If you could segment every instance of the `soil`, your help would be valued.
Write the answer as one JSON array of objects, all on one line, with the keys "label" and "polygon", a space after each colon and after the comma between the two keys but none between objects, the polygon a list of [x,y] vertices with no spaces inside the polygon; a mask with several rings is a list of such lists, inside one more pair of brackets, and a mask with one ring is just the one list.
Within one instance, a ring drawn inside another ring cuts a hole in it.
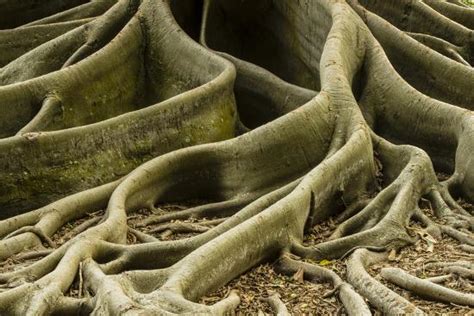
[{"label": "soil", "polygon": [[[237,310],[237,315],[272,315],[273,312],[267,302],[261,300],[274,293],[278,293],[290,312],[296,315],[346,315],[345,310],[336,295],[324,297],[332,288],[332,284],[315,284],[293,276],[281,275],[275,272],[272,266],[272,262],[266,262],[254,268],[200,300],[201,303],[212,304],[227,296],[231,289],[238,290],[241,298],[241,303]],[[442,271],[430,269],[422,269],[421,274],[419,268],[430,262],[450,262],[460,260],[474,262],[474,255],[463,252],[458,248],[459,242],[445,236],[430,247],[428,243],[422,240],[411,246],[404,248],[387,262],[371,266],[369,273],[393,290],[408,299],[423,310],[432,315],[474,315],[474,311],[468,307],[429,301],[425,300],[410,293],[381,279],[378,273],[382,267],[399,267],[414,275],[423,278],[442,275]],[[189,201],[185,203],[166,204],[160,205],[154,210],[143,209],[129,215],[129,223],[131,227],[147,233],[159,224],[143,227],[137,227],[138,222],[151,215],[179,211],[197,205],[208,203],[210,201]],[[304,242],[307,247],[324,241],[336,227],[332,219],[317,225],[305,236]],[[94,217],[102,217],[105,212],[99,211],[65,225],[51,238],[58,247],[72,237],[71,233],[77,226]],[[31,249],[0,263],[0,273],[10,271],[33,263],[41,258],[29,259],[20,258],[24,253],[41,249]],[[474,281],[457,277],[454,277],[443,284],[447,287],[468,293],[474,293]],[[345,279],[345,260],[325,260],[314,262],[305,260],[310,263],[323,266],[334,271]],[[155,237],[164,240],[187,238],[196,235],[195,233],[178,234],[174,233],[164,238],[158,232]],[[76,280],[68,292],[68,296],[79,297],[79,280]],[[471,213],[474,209],[473,205],[460,200],[460,204]],[[132,234],[128,234],[128,244],[137,243],[137,238]],[[409,231],[415,231],[422,228],[414,222],[408,227]],[[204,219],[190,219],[183,222],[198,223]],[[434,219],[429,209],[424,209],[425,214]],[[43,250],[49,246],[45,244]],[[374,314],[379,313],[373,309]]]}]

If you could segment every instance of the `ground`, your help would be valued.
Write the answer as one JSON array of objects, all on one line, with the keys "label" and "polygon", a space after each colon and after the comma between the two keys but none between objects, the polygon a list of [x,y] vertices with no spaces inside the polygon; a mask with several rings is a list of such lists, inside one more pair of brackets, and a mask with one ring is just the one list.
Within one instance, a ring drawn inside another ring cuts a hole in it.
[{"label": "ground", "polygon": [[0,315],[150,315],[309,314],[387,315],[449,313],[468,314],[474,305],[474,203],[474,10],[468,0],[68,0],[0,0]]},{"label": "ground", "polygon": [[[231,290],[237,290],[240,294],[241,302],[235,311],[237,315],[260,314],[272,315],[274,312],[271,307],[264,299],[276,292],[292,314],[303,315],[347,315],[344,307],[331,291],[333,287],[328,283],[314,283],[303,279],[297,275],[289,276],[275,271],[271,261],[259,265],[246,272],[223,287],[201,298],[200,302],[208,305],[213,304],[228,296]],[[417,241],[414,245],[403,248],[386,262],[371,266],[369,273],[396,292],[413,302],[428,314],[447,315],[470,315],[474,313],[470,307],[427,300],[385,281],[379,276],[379,272],[382,267],[396,267],[401,268],[414,275],[424,278],[442,275],[443,271],[439,268],[424,269],[424,264],[436,262],[454,262],[459,261],[474,262],[474,254],[465,253],[458,249],[459,242],[449,237],[445,237],[441,240],[430,243],[421,239]],[[104,215],[104,211],[97,211],[87,216],[64,225],[52,238],[56,245],[62,244],[70,238],[74,229],[90,219],[101,219]],[[316,225],[305,237],[305,245],[316,244],[325,240],[336,227],[331,217],[327,222]],[[453,275],[443,284],[447,287],[468,293],[474,292],[474,280]],[[38,259],[23,259],[23,255],[31,250],[21,253],[2,262],[0,269],[0,273],[10,271],[29,264]],[[305,260],[308,262],[328,268],[344,277],[346,268],[344,260],[328,260],[324,259],[319,261]],[[158,207],[160,211],[164,213],[175,212],[208,202],[196,200],[183,203],[163,204]],[[139,222],[151,214],[158,214],[144,208],[128,216],[129,226],[135,228]],[[163,231],[150,234],[163,240],[187,238],[198,233],[176,233],[162,238]],[[78,298],[89,293],[79,293],[80,281],[76,279],[68,292],[68,296]],[[148,233],[160,224],[146,226],[136,228],[141,231]],[[134,234],[129,233],[127,243],[132,244],[140,243]],[[474,206],[464,201],[458,201],[466,209],[472,213]],[[418,223],[411,223],[410,228],[414,232],[423,230]],[[187,223],[198,223],[208,220],[204,219],[192,219],[181,221]],[[430,209],[425,209],[426,213],[435,220]],[[371,307],[372,313],[377,314],[377,308]]]}]

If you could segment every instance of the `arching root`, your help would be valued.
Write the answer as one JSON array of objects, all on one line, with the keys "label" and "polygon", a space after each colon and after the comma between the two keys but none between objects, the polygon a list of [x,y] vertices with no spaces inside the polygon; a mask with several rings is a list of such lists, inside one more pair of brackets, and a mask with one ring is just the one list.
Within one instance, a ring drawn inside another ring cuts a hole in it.
[{"label": "arching root", "polygon": [[[406,228],[412,215],[418,207],[419,201],[437,182],[429,157],[422,151],[410,146],[395,146],[374,136],[379,143],[375,146],[379,147],[382,159],[386,161],[387,168],[395,169],[391,173],[398,172],[396,178],[363,208],[358,213],[351,209],[349,213],[356,213],[338,225],[328,241],[323,242],[313,247],[304,247],[296,244],[294,250],[300,256],[316,260],[328,258],[339,258],[352,249],[359,247],[384,247],[388,249],[395,249],[414,242],[413,238],[409,235]],[[393,159],[398,156],[399,162]],[[344,212],[342,217],[347,217]],[[362,205],[366,204],[365,200]]]},{"label": "arching root", "polygon": [[366,270],[366,267],[378,261],[380,261],[386,258],[386,254],[382,253],[375,253],[362,249],[358,249],[350,256],[347,262],[347,279],[361,295],[368,299],[370,303],[388,315],[413,314],[421,315],[423,312],[411,303],[386,287],[369,275]]},{"label": "arching root", "polygon": [[289,316],[291,315],[283,302],[280,298],[280,296],[276,293],[262,300],[266,301],[272,308],[277,316]]},{"label": "arching root", "polygon": [[[102,186],[84,191],[64,198],[39,209],[4,220],[0,222],[0,234],[5,236],[0,242],[0,259],[5,259],[26,249],[30,248],[41,247],[41,243],[45,242],[52,248],[57,248],[51,239],[52,235],[68,222],[82,217],[89,213],[105,208],[108,200],[113,191],[120,182],[120,180]],[[97,223],[97,219],[91,219],[72,230],[69,235],[79,234],[86,230]]]}]

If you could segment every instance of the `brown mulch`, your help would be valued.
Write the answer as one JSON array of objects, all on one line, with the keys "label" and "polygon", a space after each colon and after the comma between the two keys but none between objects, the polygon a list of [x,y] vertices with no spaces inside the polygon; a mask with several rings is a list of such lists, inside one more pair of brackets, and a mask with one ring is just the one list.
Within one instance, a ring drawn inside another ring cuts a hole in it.
[{"label": "brown mulch", "polygon": [[[261,299],[274,293],[278,293],[290,312],[296,315],[328,315],[345,314],[344,308],[336,296],[325,298],[322,296],[333,288],[331,284],[316,284],[291,276],[281,275],[275,272],[271,263],[260,264],[207,296],[202,298],[200,302],[209,305],[217,302],[228,295],[229,291],[233,289],[238,290],[241,298],[241,303],[237,309],[237,315],[274,314],[269,305]],[[381,268],[388,266],[402,268],[414,275],[416,269],[426,263],[434,261],[452,261],[461,260],[474,262],[474,256],[463,252],[458,249],[458,242],[446,236],[435,244],[431,252],[425,241],[420,241],[415,245],[403,248],[397,255],[395,260],[372,266],[369,271],[373,276],[401,295],[406,297],[417,306],[430,314],[473,315],[471,309],[467,307],[428,301],[414,295],[394,285],[387,283],[377,275]],[[336,226],[331,219],[316,226],[304,237],[304,243],[307,247],[324,241]],[[69,232],[80,224],[94,216],[104,216],[104,211],[91,214],[70,223],[61,228],[52,238],[57,245],[61,245],[72,237]],[[0,273],[10,271],[33,263],[40,259],[20,260],[15,256],[0,263]],[[158,213],[174,212],[208,202],[198,201],[185,202],[159,205]],[[474,293],[473,281],[458,278],[454,278],[443,284],[449,287],[460,291]],[[325,260],[318,262],[305,261],[323,266],[334,271],[344,279],[345,275],[345,262],[338,260]],[[148,216],[157,212],[146,209],[141,209],[129,215],[129,225],[134,228],[138,222]],[[443,274],[439,271],[426,269],[423,274],[416,275],[423,278]],[[172,240],[190,237],[198,234],[174,234],[163,240]],[[78,280],[76,280],[67,295],[78,297]],[[460,204],[472,213],[474,207],[470,204],[460,200]],[[128,243],[132,244],[138,242],[133,234],[128,234]],[[147,233],[157,224],[146,227],[135,228]],[[203,219],[190,219],[183,222],[199,222]],[[419,228],[416,223],[410,223],[412,227]],[[433,219],[429,210],[425,210],[427,214]],[[159,233],[154,236],[160,238]]]},{"label": "brown mulch", "polygon": [[[456,240],[444,235],[442,239],[433,244],[431,248],[427,241],[420,240],[414,245],[402,248],[400,251],[392,260],[371,266],[368,273],[397,293],[410,301],[428,314],[439,315],[474,315],[474,311],[470,307],[426,300],[386,281],[379,276],[380,269],[386,267],[395,267],[400,268],[417,277],[424,278],[438,276],[446,274],[439,269],[423,269],[426,264],[432,262],[446,262],[463,261],[474,262],[474,255],[464,252],[459,249],[459,242]],[[442,285],[455,290],[467,293],[474,293],[474,281],[463,278],[453,277],[453,278],[441,284]],[[437,221],[432,215],[430,210],[426,209],[423,212],[430,217],[433,221]],[[418,224],[411,222],[409,228],[422,229]],[[463,207],[467,206],[472,207],[472,205],[463,205]],[[421,267],[422,271],[418,272]]]},{"label": "brown mulch", "polygon": [[[270,263],[265,263],[254,268],[235,279],[225,286],[201,299],[201,303],[212,304],[227,296],[230,290],[238,290],[239,294],[241,298],[241,302],[236,311],[238,315],[255,315],[260,312],[269,315],[274,314],[269,305],[260,299],[265,298],[274,293],[278,293],[288,309],[292,314],[299,315],[344,315],[345,311],[343,306],[335,295],[323,299],[324,294],[332,290],[332,285],[328,283],[321,283],[317,284],[306,281],[302,281],[297,277],[283,275],[276,273]],[[335,227],[331,219],[314,227],[309,234],[305,235],[304,242],[306,246],[317,244],[324,240]],[[303,261],[323,266],[334,271],[342,278],[345,274],[345,266],[342,261],[334,260],[323,260],[319,262],[315,262],[310,260]]]},{"label": "brown mulch", "polygon": [[[132,228],[155,237],[163,241],[184,239],[199,235],[199,233],[174,233],[168,236],[163,237],[160,235],[164,232],[151,233],[152,230],[163,223],[155,224],[151,224],[144,227],[138,226],[139,222],[151,215],[163,215],[169,213],[175,212],[197,206],[212,203],[212,201],[206,200],[188,200],[190,201],[162,204],[158,205],[155,210],[146,209],[142,209],[135,212],[128,217],[128,225]],[[211,220],[216,218],[191,218],[183,220],[173,220],[170,222],[194,223],[198,223],[205,220]],[[129,243],[136,243],[136,238],[129,233]]]},{"label": "brown mulch", "polygon": [[322,298],[323,295],[331,290],[331,284],[316,284],[305,281],[302,282],[291,276],[280,275],[275,272],[271,265],[267,263],[256,267],[216,291],[201,299],[201,303],[211,305],[226,297],[231,289],[238,290],[241,300],[241,302],[236,311],[237,315],[255,315],[261,312],[272,315],[273,312],[268,304],[260,299],[265,298],[274,293],[278,293],[290,312],[299,315],[335,315],[342,311],[342,305],[334,296],[327,298]]},{"label": "brown mulch", "polygon": [[[225,297],[233,289],[238,290],[241,297],[241,303],[237,310],[237,315],[253,315],[262,312],[270,315],[274,314],[267,303],[260,300],[272,293],[277,292],[291,313],[297,315],[328,315],[345,314],[344,306],[334,296],[323,300],[322,296],[331,289],[331,284],[315,284],[305,281],[301,283],[291,276],[278,275],[272,268],[271,264],[264,264],[256,267],[201,300],[204,304],[212,304]],[[399,267],[414,275],[417,268],[428,262],[439,261],[449,262],[460,260],[474,262],[474,255],[463,252],[458,249],[459,242],[443,235],[443,239],[434,244],[432,251],[425,242],[420,240],[417,244],[402,249],[393,261],[386,262],[370,267],[369,273],[393,290],[406,298],[430,315],[474,315],[474,311],[469,307],[425,300],[383,280],[378,274],[383,267]],[[336,227],[332,219],[315,226],[309,233],[304,236],[304,243],[307,247],[324,241]],[[442,284],[450,288],[468,293],[474,293],[474,281],[460,278],[454,278]],[[344,261],[335,260],[316,262],[305,260],[314,264],[320,264],[334,271],[344,279],[346,271]],[[424,278],[443,274],[438,270],[425,270],[423,275],[416,276]],[[472,213],[474,206],[464,201],[459,200],[460,205]],[[423,210],[431,219],[435,220],[430,210]],[[421,228],[415,223],[411,223],[412,228]],[[373,314],[382,314],[371,307]]]}]

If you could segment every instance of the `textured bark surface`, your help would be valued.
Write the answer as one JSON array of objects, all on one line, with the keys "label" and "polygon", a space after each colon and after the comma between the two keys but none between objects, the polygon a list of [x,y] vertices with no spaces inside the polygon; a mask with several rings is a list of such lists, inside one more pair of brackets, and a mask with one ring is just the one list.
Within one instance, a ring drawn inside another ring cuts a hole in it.
[{"label": "textured bark surface", "polygon": [[[64,1],[2,0],[0,8],[0,260],[31,260],[0,274],[0,315],[80,314],[117,315],[231,314],[239,304],[239,292],[231,291],[227,297],[211,306],[198,303],[201,298],[262,262],[274,262],[279,272],[314,282],[329,282],[350,315],[369,315],[373,308],[389,314],[424,312],[367,273],[368,266],[421,239],[450,237],[460,241],[460,251],[472,253],[474,216],[456,202],[459,197],[474,202],[474,33],[474,10],[467,1],[417,0],[238,0],[89,0]],[[428,298],[473,307],[473,296],[437,284],[448,277],[425,281],[393,267],[380,271],[384,279]],[[302,241],[307,231],[330,219],[339,224],[326,241],[309,246]],[[347,261],[346,277],[308,262],[337,259]],[[445,273],[472,280],[473,265],[449,264]],[[291,313],[277,294],[264,298],[279,316]],[[194,201],[195,205],[172,212],[163,209],[163,204]],[[423,232],[413,236],[407,227],[412,220],[421,224]],[[65,233],[60,233],[73,222],[81,223]],[[432,211],[428,215],[420,204],[428,203]],[[447,180],[438,180],[438,173],[449,174]],[[183,233],[186,239],[169,238]]]}]

